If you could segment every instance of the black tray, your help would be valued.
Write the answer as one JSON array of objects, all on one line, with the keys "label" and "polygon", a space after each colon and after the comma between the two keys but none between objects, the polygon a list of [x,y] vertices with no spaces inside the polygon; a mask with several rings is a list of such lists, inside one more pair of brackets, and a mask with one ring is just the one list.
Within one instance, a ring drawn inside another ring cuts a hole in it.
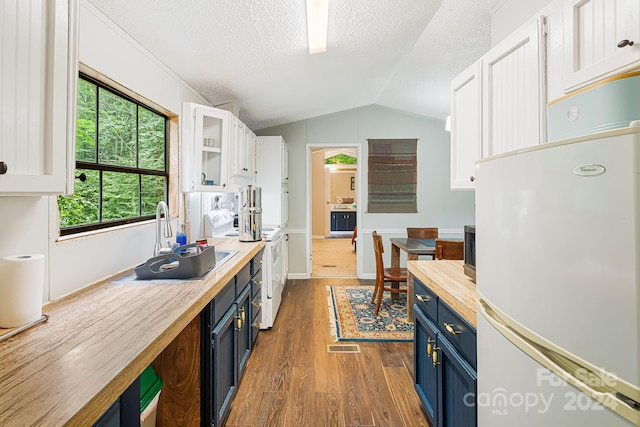
[{"label": "black tray", "polygon": [[205,248],[200,248],[193,244],[188,244],[176,248],[173,253],[159,255],[151,258],[144,263],[134,267],[134,271],[137,278],[142,280],[165,279],[187,279],[196,278],[204,275],[213,269],[216,264],[215,246],[209,246]]}]

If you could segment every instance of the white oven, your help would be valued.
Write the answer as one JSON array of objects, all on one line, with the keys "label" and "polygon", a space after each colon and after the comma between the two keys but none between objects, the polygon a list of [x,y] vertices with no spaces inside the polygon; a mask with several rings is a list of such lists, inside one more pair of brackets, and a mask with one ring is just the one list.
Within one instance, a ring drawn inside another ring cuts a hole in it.
[{"label": "white oven", "polygon": [[[262,228],[262,236],[265,241],[265,247],[263,259],[262,311],[262,319],[255,319],[261,322],[261,329],[267,329],[272,327],[282,298],[282,294],[286,278],[284,271],[285,266],[284,251],[285,243],[282,228],[267,226]],[[212,237],[238,238],[239,234],[237,229],[233,225],[234,214],[226,209],[218,209],[205,213],[204,222],[205,236]]]},{"label": "white oven", "polygon": [[264,283],[262,289],[262,321],[261,329],[267,329],[272,327],[279,307],[281,302],[283,289],[285,281],[283,273],[283,248],[284,244],[283,235],[280,229],[275,229],[273,233],[270,233],[265,236],[266,240],[265,250],[263,258],[263,279]]}]

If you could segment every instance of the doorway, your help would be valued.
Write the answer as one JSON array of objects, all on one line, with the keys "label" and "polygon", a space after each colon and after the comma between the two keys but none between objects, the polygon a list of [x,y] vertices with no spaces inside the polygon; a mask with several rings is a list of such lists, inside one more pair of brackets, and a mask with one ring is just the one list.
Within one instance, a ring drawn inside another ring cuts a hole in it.
[{"label": "doorway", "polygon": [[360,144],[307,144],[307,220],[308,252],[310,256],[308,267],[309,277],[317,278],[324,277],[358,277],[358,264],[354,231],[359,219],[358,203],[359,197],[358,184],[358,159],[360,155]]}]

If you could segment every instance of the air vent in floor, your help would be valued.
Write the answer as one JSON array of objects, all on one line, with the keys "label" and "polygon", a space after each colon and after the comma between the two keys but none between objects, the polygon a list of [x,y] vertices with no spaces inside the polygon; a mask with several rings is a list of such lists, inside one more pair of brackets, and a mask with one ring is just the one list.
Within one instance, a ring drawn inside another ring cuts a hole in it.
[{"label": "air vent in floor", "polygon": [[329,345],[327,346],[328,350],[328,353],[360,353],[360,349],[358,345],[354,345],[350,344],[351,345]]}]

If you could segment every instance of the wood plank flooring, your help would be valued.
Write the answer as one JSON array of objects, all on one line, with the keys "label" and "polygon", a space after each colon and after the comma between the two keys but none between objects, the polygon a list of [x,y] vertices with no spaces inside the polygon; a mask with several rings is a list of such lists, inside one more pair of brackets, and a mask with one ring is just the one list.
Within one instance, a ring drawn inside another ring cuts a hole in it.
[{"label": "wood plank flooring", "polygon": [[283,299],[274,327],[270,330],[261,331],[235,398],[225,426],[230,427],[280,426],[285,427],[346,426],[429,426],[421,407],[413,385],[413,350],[411,342],[357,342],[361,353],[328,353],[327,345],[336,344],[329,333],[326,285],[371,285],[372,281],[330,278],[314,280],[289,280],[284,288]]},{"label": "wood plank flooring", "polygon": [[311,278],[336,277],[349,277],[353,278],[357,277],[357,267],[356,254],[354,247],[351,243],[351,237],[346,238],[338,238],[312,239],[312,267]]}]

